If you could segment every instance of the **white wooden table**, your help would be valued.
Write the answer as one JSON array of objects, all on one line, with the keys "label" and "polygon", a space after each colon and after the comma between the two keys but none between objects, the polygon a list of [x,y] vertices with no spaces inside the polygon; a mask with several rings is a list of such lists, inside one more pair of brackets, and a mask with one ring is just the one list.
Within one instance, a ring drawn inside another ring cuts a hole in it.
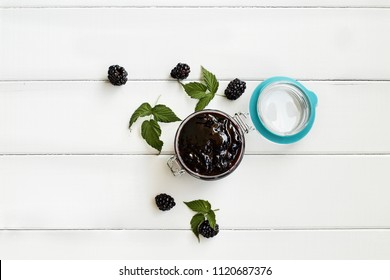
[{"label": "white wooden table", "polygon": [[[390,2],[386,0],[277,0],[273,1],[259,0],[128,1],[0,0],[0,259],[165,259],[300,259],[390,259]],[[201,181],[186,175],[175,179],[167,168],[166,161],[173,152],[173,138],[179,123],[163,124],[163,152],[160,156],[141,139],[138,122],[131,133],[127,128],[130,115],[143,102],[154,103],[161,94],[160,102],[169,106],[183,119],[190,114],[196,105],[168,75],[177,62],[186,62],[193,68],[189,80],[199,80],[201,64],[218,76],[221,94],[228,82],[236,77],[247,81],[246,93],[234,103],[218,95],[208,106],[230,113],[247,110],[251,93],[262,80],[275,75],[286,75],[297,79],[318,95],[317,119],[310,134],[298,143],[284,146],[272,144],[253,131],[246,139],[246,154],[239,168],[227,178],[212,182]],[[198,242],[190,230],[189,221],[193,214],[182,202],[200,198],[209,200],[219,210],[217,218],[222,231],[215,239]],[[129,81],[124,87],[114,87],[107,82],[107,68],[113,64],[123,65],[129,73]],[[177,200],[177,206],[169,212],[160,212],[153,203],[154,195],[167,191]]]}]

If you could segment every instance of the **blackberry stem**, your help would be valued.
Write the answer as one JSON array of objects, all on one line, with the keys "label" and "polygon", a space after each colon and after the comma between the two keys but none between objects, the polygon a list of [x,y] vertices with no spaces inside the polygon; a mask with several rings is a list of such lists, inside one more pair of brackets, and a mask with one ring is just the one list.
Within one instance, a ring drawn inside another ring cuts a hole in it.
[{"label": "blackberry stem", "polygon": [[154,105],[154,108],[156,106],[158,102],[161,97],[161,94],[160,94],[157,99]]}]

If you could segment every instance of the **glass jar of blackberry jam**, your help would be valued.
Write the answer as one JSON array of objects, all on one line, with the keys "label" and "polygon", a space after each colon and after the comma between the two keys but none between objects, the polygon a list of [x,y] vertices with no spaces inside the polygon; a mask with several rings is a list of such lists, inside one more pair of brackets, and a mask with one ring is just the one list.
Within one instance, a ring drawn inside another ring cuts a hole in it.
[{"label": "glass jar of blackberry jam", "polygon": [[202,110],[189,115],[180,125],[176,133],[174,145],[175,155],[168,160],[168,165],[174,175],[181,175],[185,172],[197,178],[205,180],[214,180],[222,178],[230,174],[237,168],[241,161],[244,154],[245,146],[244,132],[248,132],[250,128],[243,119],[247,116],[239,112],[233,117],[219,110]]}]

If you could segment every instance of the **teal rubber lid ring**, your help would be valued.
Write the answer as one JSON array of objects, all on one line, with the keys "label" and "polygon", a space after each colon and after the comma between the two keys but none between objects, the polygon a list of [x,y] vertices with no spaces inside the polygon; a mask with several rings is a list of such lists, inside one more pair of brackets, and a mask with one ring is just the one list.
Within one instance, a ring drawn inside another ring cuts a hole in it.
[{"label": "teal rubber lid ring", "polygon": [[[249,105],[250,116],[255,127],[266,139],[279,144],[290,144],[298,141],[305,137],[311,129],[315,120],[316,108],[318,101],[317,96],[311,91],[306,88],[300,83],[292,78],[279,76],[267,79],[257,86],[251,97]],[[264,116],[262,117],[259,112],[259,101],[264,95],[267,90],[272,87],[277,85],[285,86],[297,89],[296,91],[301,95],[308,107],[308,114],[304,124],[302,126],[296,133],[283,135],[276,132],[268,125],[264,121]]]}]

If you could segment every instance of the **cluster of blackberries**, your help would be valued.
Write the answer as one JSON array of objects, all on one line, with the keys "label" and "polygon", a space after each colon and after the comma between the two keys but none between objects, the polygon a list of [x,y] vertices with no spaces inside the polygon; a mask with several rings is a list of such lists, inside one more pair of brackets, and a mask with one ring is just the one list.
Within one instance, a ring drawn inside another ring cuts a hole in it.
[{"label": "cluster of blackberries", "polygon": [[[225,93],[226,97],[230,100],[235,100],[239,98],[245,91],[246,87],[246,83],[236,78],[229,83],[225,91]],[[187,64],[183,63],[179,63],[172,69],[170,74],[172,78],[179,80],[183,80],[187,78],[188,77],[190,72],[190,68]]]},{"label": "cluster of blackberries", "polygon": [[[155,197],[155,201],[158,208],[162,211],[167,211],[173,208],[176,204],[173,197],[165,193],[161,193]],[[216,224],[214,230],[210,225],[210,224],[208,220],[204,220],[199,226],[198,230],[199,234],[206,238],[211,238],[215,236],[219,233],[219,226],[220,225]]]},{"label": "cluster of blackberries", "polygon": [[[108,74],[108,78],[111,84],[118,86],[126,84],[128,74],[124,67],[117,65],[113,65],[109,67]],[[236,78],[230,82],[225,90],[225,96],[230,100],[235,100],[239,98],[244,92],[246,88],[246,83]],[[183,80],[187,78],[190,73],[190,68],[188,64],[183,63],[179,63],[172,69],[170,74],[172,78],[179,80]]]}]

